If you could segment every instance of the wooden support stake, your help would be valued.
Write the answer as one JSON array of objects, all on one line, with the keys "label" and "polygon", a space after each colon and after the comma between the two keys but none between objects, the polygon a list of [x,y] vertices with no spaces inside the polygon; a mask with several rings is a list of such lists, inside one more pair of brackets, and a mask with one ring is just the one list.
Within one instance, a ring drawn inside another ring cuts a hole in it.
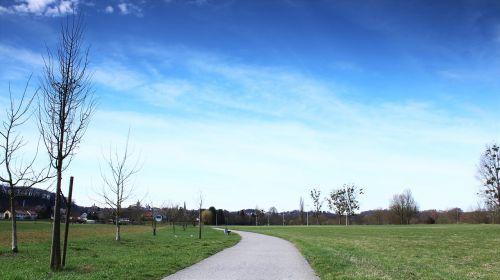
[{"label": "wooden support stake", "polygon": [[66,205],[66,220],[64,236],[63,252],[62,261],[62,266],[64,267],[65,266],[67,247],[67,243],[69,230],[69,226],[71,209],[71,203],[72,197],[73,185],[74,177],[72,176],[71,175],[70,180],[69,190],[68,199]]}]

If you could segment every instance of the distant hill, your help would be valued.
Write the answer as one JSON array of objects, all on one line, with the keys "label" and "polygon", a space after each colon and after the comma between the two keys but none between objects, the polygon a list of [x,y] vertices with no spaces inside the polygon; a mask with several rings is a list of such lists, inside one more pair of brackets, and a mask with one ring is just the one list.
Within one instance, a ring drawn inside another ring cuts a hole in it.
[{"label": "distant hill", "polygon": [[[54,204],[55,200],[55,193],[51,192],[47,190],[36,188],[15,188],[16,197],[16,201],[15,201],[17,209],[25,209],[36,210],[40,218],[46,218],[50,217],[50,211]],[[6,211],[10,207],[9,198],[9,190],[8,186],[4,185],[0,185],[0,212]],[[77,213],[81,212],[84,208],[74,204],[72,204],[72,212]],[[66,207],[63,200],[62,207],[64,208]]]}]

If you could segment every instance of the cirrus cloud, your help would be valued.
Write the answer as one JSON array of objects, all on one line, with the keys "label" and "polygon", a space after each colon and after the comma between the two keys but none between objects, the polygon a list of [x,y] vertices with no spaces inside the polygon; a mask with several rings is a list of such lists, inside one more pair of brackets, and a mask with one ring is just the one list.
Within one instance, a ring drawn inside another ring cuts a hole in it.
[{"label": "cirrus cloud", "polygon": [[11,5],[7,6],[0,6],[0,14],[18,14],[25,15],[30,14],[34,15],[41,16],[57,17],[76,12],[79,0],[20,0]]}]

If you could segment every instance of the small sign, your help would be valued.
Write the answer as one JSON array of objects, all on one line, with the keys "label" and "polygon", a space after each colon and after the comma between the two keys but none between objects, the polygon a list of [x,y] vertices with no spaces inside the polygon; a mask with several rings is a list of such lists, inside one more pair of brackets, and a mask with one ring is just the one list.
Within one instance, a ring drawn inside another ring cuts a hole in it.
[{"label": "small sign", "polygon": [[160,214],[156,215],[155,216],[154,218],[156,222],[161,222],[162,220],[162,215],[158,215]]}]

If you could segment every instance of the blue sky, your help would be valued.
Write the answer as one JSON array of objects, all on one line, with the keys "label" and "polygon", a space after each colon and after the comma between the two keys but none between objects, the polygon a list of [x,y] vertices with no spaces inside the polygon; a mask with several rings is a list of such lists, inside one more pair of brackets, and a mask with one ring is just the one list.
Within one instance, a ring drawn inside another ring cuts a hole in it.
[{"label": "blue sky", "polygon": [[[85,13],[87,43],[91,46],[90,56],[95,92],[99,106],[78,154],[67,172],[77,177],[76,200],[82,204],[93,204],[101,184],[99,165],[102,152],[115,145],[123,145],[128,128],[132,130],[131,143],[144,166],[135,181],[137,197],[157,205],[186,202],[193,205],[200,190],[205,194],[207,205],[234,210],[258,206],[262,208],[296,209],[301,195],[308,201],[308,191],[314,187],[325,193],[346,183],[356,183],[366,189],[361,201],[362,209],[386,208],[393,194],[410,187],[422,209],[445,209],[458,206],[467,211],[477,205],[479,184],[475,178],[476,164],[485,145],[499,139],[500,41],[500,3],[493,1],[240,1],[219,0],[170,1],[21,0],[0,2],[0,98],[6,100],[9,81],[14,89],[19,89],[29,75],[40,76],[46,47],[53,48],[57,40],[59,26],[67,13]],[[32,123],[24,133],[37,136]]]}]

